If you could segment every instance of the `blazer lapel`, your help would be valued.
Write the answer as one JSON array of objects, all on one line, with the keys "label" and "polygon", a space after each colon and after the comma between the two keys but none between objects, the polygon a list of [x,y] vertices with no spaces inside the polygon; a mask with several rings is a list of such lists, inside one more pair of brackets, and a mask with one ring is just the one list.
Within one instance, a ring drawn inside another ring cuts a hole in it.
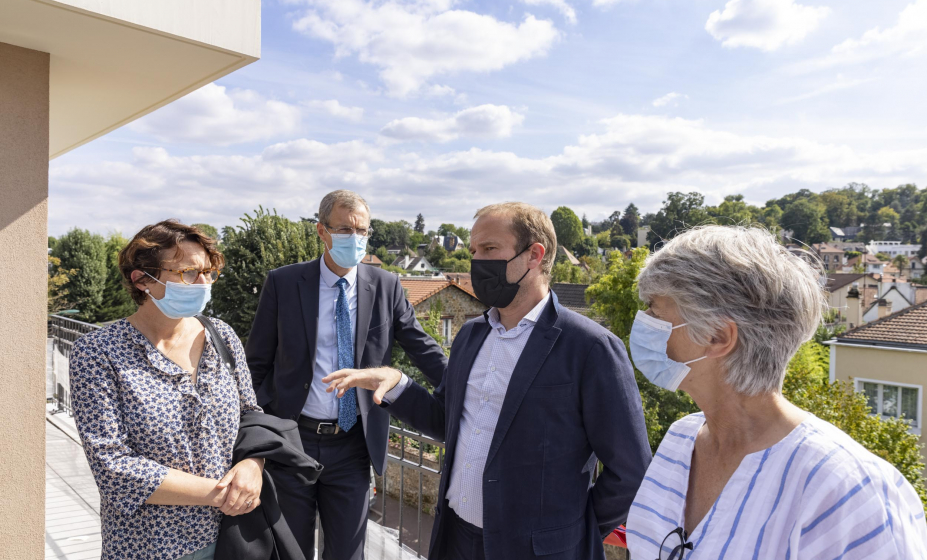
[{"label": "blazer lapel", "polygon": [[555,326],[558,315],[556,308],[557,304],[557,299],[553,295],[551,300],[543,312],[540,319],[534,328],[526,345],[523,350],[514,370],[506,392],[502,407],[487,457],[486,464],[490,464],[502,442],[527,392],[561,333],[561,329]]},{"label": "blazer lapel", "polygon": [[[318,325],[319,300],[320,266],[318,259],[306,263],[306,269],[303,275],[303,279],[298,282],[298,289],[307,339],[310,369],[315,362]],[[312,369],[308,371],[311,378]]]}]

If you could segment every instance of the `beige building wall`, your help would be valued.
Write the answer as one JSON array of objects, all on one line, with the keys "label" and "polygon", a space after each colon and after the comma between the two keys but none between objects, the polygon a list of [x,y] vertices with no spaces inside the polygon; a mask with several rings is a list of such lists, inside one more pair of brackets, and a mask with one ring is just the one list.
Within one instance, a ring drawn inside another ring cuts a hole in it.
[{"label": "beige building wall", "polygon": [[874,380],[890,384],[916,385],[921,387],[920,417],[921,427],[920,444],[927,444],[927,431],[922,424],[927,420],[927,409],[925,409],[925,395],[927,395],[927,352],[892,350],[875,347],[864,347],[833,345],[831,349],[831,370],[833,379],[847,381],[858,379]]},{"label": "beige building wall", "polygon": [[48,153],[49,149],[49,79],[50,59],[49,54],[0,43],[0,387],[0,514],[0,559],[32,560],[44,557],[44,513],[45,479],[44,454],[45,344],[46,334]]}]

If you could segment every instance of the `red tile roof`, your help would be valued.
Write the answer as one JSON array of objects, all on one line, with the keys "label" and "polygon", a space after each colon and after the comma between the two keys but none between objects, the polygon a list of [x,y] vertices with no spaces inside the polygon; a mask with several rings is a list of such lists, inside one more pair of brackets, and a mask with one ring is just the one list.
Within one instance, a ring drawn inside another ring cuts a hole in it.
[{"label": "red tile roof", "polygon": [[854,344],[880,346],[927,348],[927,300],[925,302],[912,306],[873,322],[861,326],[851,330],[838,337],[839,341]]},{"label": "red tile roof", "polygon": [[382,266],[382,262],[376,255],[368,254],[362,259],[361,263],[376,266]]},{"label": "red tile roof", "polygon": [[411,305],[415,306],[449,287],[453,287],[461,290],[475,298],[475,294],[469,286],[466,287],[450,279],[403,278],[400,281],[403,288]]}]

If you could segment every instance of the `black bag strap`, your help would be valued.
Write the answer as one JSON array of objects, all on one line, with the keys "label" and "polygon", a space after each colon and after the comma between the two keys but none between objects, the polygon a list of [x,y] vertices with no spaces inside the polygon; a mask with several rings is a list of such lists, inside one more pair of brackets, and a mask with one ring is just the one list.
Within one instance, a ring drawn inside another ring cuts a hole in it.
[{"label": "black bag strap", "polygon": [[195,316],[201,323],[209,333],[218,352],[222,360],[228,367],[231,373],[235,373],[237,365],[234,356],[212,321],[207,317],[201,314]]}]

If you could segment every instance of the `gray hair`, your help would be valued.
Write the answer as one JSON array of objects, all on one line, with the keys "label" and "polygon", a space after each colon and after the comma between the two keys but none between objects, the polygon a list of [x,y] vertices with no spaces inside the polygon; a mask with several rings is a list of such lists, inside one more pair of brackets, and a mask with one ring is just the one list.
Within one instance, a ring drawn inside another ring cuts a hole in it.
[{"label": "gray hair", "polygon": [[669,297],[676,305],[681,318],[688,324],[686,331],[692,341],[700,345],[707,345],[728,320],[738,327],[737,347],[726,357],[727,381],[738,393],[749,395],[780,392],[788,363],[801,344],[813,336],[827,307],[827,297],[821,283],[822,272],[778,243],[773,235],[764,229],[756,227],[710,225],[693,228],[668,241],[660,250],[650,256],[638,278],[640,298],[646,302],[657,296]]},{"label": "gray hair", "polygon": [[319,220],[323,225],[327,225],[332,212],[336,206],[340,206],[349,210],[353,210],[362,207],[367,211],[369,217],[371,213],[366,202],[361,196],[354,192],[349,190],[336,190],[325,195],[320,203],[319,212]]}]

